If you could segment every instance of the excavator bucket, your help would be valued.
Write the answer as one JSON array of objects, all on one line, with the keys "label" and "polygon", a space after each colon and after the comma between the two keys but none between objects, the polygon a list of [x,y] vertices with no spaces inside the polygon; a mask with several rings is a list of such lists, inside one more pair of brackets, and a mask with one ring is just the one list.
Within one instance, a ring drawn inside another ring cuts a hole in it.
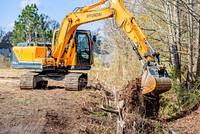
[{"label": "excavator bucket", "polygon": [[160,77],[159,74],[157,76],[155,72],[153,73],[148,69],[143,72],[143,74],[141,84],[142,90],[142,94],[145,94],[152,93],[156,95],[158,95],[168,91],[169,90],[170,90],[172,83],[171,79],[168,77],[164,76]]}]

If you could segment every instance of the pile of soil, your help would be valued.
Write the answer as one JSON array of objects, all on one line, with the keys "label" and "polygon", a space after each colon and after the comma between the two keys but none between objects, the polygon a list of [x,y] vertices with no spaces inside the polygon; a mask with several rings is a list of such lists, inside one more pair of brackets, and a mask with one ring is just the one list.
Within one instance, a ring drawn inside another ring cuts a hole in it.
[{"label": "pile of soil", "polygon": [[142,117],[144,113],[144,98],[142,94],[141,93],[140,83],[141,81],[140,79],[136,79],[134,80],[128,81],[128,82],[122,89],[119,93],[119,101],[124,100],[124,105],[125,103],[124,107],[126,112],[131,113],[135,113],[135,112],[141,115]]},{"label": "pile of soil", "polygon": [[145,95],[144,96],[141,92],[141,78],[137,78],[134,80],[130,81],[124,86],[119,94],[120,95],[119,100],[124,100],[125,104],[125,108],[126,112],[131,113],[136,113],[140,115],[142,117],[154,119],[156,119],[158,115],[159,107],[159,96],[149,95],[151,94]]},{"label": "pile of soil", "polygon": [[123,130],[126,133],[137,133],[135,132],[144,133],[155,133],[157,126],[158,128],[158,123],[156,120],[158,115],[159,107],[159,96],[147,95],[143,95],[141,92],[141,80],[142,79],[138,78],[137,79],[130,81],[123,87],[119,94],[119,100],[122,101],[123,99],[124,103],[124,107],[121,112],[122,115],[121,115],[125,124]]}]

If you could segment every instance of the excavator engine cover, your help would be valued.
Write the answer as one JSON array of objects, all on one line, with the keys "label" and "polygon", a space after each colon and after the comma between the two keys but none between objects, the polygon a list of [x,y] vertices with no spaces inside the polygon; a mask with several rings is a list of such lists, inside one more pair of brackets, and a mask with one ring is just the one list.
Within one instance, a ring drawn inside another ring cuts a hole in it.
[{"label": "excavator engine cover", "polygon": [[159,70],[157,68],[151,67],[147,67],[143,72],[141,85],[142,89],[142,94],[146,94],[151,93],[155,95],[158,95],[168,91],[169,90],[170,90],[172,83],[172,82],[168,75],[166,70],[165,69]]}]

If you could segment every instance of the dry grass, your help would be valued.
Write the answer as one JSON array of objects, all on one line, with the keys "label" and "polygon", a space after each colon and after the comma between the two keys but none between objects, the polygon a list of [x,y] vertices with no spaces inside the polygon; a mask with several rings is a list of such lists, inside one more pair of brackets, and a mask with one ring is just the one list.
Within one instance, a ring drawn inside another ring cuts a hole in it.
[{"label": "dry grass", "polygon": [[5,69],[6,68],[2,69],[0,67],[0,77],[19,77],[23,74],[29,71],[30,70],[20,69],[13,69],[9,68]]},{"label": "dry grass", "polygon": [[99,63],[92,67],[92,68],[89,72],[89,78],[93,80],[97,80],[102,84],[108,88],[112,90],[115,87],[120,88],[128,82],[136,78],[141,76],[142,65],[141,64],[138,60],[138,59],[128,61],[125,57],[120,58],[122,59],[115,59],[115,61],[111,63],[110,63],[109,67]]},{"label": "dry grass", "polygon": [[1,61],[0,62],[0,69],[3,68],[5,69],[6,67],[6,69],[11,68],[11,61],[3,61],[5,62]]}]

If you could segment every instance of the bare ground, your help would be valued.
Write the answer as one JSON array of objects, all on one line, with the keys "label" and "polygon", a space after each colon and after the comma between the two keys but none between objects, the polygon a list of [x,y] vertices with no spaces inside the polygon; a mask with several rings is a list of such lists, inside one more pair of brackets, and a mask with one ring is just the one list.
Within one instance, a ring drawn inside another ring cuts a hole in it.
[{"label": "bare ground", "polygon": [[187,114],[183,117],[173,121],[168,122],[167,124],[170,129],[179,134],[200,134],[200,107],[196,109],[196,110],[189,114]]},{"label": "bare ground", "polygon": [[[9,70],[5,70],[0,70],[0,133],[107,133],[116,133],[116,117],[104,111],[102,111],[97,107],[104,99],[101,92],[90,88],[82,91],[65,91],[59,82],[51,81],[49,87],[45,90],[19,90],[19,81],[18,76],[24,73],[24,71]],[[186,116],[178,119],[174,121],[167,122],[163,122],[163,124],[175,132],[179,134],[196,134],[200,133],[199,129],[200,123],[200,107],[197,110]]]},{"label": "bare ground", "polygon": [[6,79],[0,78],[0,133],[92,133],[96,132],[115,133],[115,126],[114,122],[110,118],[108,121],[108,115],[101,111],[95,111],[95,107],[101,100],[101,92],[90,89],[86,89],[82,91],[65,91],[62,86],[54,86],[59,83],[54,81],[50,81],[50,86],[45,90],[19,90],[19,79],[11,79],[10,76]]}]

